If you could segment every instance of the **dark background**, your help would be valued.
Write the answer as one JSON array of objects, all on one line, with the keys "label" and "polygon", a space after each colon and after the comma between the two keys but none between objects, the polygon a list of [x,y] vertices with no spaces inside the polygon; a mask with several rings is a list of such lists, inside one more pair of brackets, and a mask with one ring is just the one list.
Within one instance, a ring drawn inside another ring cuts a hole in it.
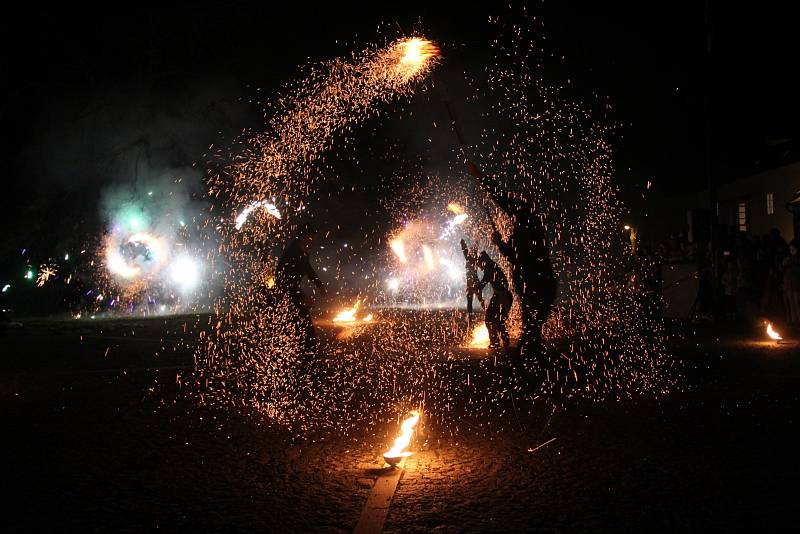
[{"label": "dark background", "polygon": [[[257,101],[286,83],[302,63],[334,57],[377,41],[393,32],[419,30],[454,51],[462,65],[486,53],[492,33],[487,16],[518,17],[519,10],[440,3],[392,4],[380,6],[232,1],[199,7],[135,4],[119,10],[30,5],[3,20],[0,113],[2,128],[3,193],[0,199],[0,222],[7,231],[4,254],[24,239],[42,240],[51,227],[97,218],[99,195],[108,184],[120,178],[115,155],[142,145],[158,167],[171,168],[201,164],[208,145],[221,145],[245,128],[262,124]],[[798,127],[798,106],[793,72],[797,48],[790,9],[766,2],[742,7],[716,1],[708,29],[705,2],[687,1],[658,4],[624,3],[534,2],[526,11],[544,22],[547,47],[563,70],[551,73],[556,80],[568,78],[578,97],[608,97],[613,107],[611,118],[622,125],[616,145],[619,184],[625,199],[635,199],[648,179],[665,196],[701,187],[706,181],[706,162],[720,182],[742,175],[786,152],[786,144],[775,147],[776,142],[793,138]],[[711,143],[707,153],[705,127],[708,122]],[[709,35],[713,53],[706,53]]]}]

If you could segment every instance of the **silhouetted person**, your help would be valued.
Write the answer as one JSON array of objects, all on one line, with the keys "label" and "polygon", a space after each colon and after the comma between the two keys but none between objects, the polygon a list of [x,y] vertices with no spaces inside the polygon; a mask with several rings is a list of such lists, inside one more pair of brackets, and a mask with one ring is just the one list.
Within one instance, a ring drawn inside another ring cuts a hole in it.
[{"label": "silhouetted person", "polygon": [[511,198],[508,192],[502,191],[497,181],[481,172],[473,163],[468,161],[467,166],[470,173],[479,180],[481,187],[504,212],[512,219],[513,227],[509,240],[505,242],[499,232],[495,229],[492,236],[493,241],[512,266],[512,278],[514,290],[521,300],[522,334],[520,340],[520,357],[527,357],[542,352],[542,328],[552,309],[557,290],[557,280],[550,261],[550,253],[540,215],[527,203]]},{"label": "silhouetted person", "polygon": [[800,252],[797,241],[793,240],[789,244],[789,255],[782,260],[783,274],[783,294],[787,320],[791,324],[795,324],[800,323]]},{"label": "silhouetted person", "polygon": [[464,239],[461,239],[460,244],[465,260],[466,284],[467,311],[468,315],[468,327],[470,327],[472,322],[473,304],[473,298],[475,295],[483,308],[484,306],[484,301],[480,284],[477,272],[477,268],[476,264],[478,259],[476,248],[469,250]]},{"label": "silhouetted person", "polygon": [[478,258],[477,265],[483,272],[483,276],[479,284],[481,290],[488,284],[492,286],[493,293],[486,309],[485,321],[490,341],[489,348],[496,348],[500,346],[498,341],[502,341],[504,347],[508,347],[510,339],[505,324],[513,302],[513,296],[509,288],[507,279],[501,268],[490,258],[487,252],[483,251]]},{"label": "silhouetted person", "polygon": [[306,357],[313,356],[316,351],[316,338],[310,312],[301,288],[302,278],[307,277],[324,295],[326,291],[324,285],[310,263],[308,252],[313,243],[315,232],[312,227],[306,226],[301,231],[298,237],[290,242],[284,250],[278,262],[275,277],[275,287],[288,298],[291,306],[297,314],[298,319],[303,336],[303,347]]}]

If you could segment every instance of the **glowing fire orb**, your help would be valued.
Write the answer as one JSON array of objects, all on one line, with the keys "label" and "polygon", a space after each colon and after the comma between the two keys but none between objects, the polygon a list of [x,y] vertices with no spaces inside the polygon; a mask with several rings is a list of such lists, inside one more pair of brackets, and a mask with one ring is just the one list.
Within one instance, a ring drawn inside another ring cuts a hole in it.
[{"label": "glowing fire orb", "polygon": [[440,53],[439,49],[433,42],[416,37],[398,41],[395,47],[395,53],[397,58],[396,71],[396,75],[403,81],[408,81],[424,71],[439,57]]},{"label": "glowing fire orb", "polygon": [[772,323],[768,322],[766,328],[766,332],[771,339],[776,340],[781,340],[783,339],[781,335],[773,329]]},{"label": "glowing fire orb", "polygon": [[412,66],[418,68],[426,63],[430,59],[439,55],[439,50],[437,46],[430,41],[415,37],[399,42],[398,46],[402,53],[400,64],[406,66]]},{"label": "glowing fire orb", "polygon": [[383,454],[384,459],[386,463],[392,466],[396,466],[404,459],[414,454],[405,450],[410,443],[414,428],[420,420],[420,412],[416,410],[411,412],[411,416],[405,419],[401,425],[401,434],[395,440],[392,448]]},{"label": "glowing fire orb", "polygon": [[488,348],[490,341],[487,326],[483,323],[474,328],[471,339],[469,345],[470,348]]}]

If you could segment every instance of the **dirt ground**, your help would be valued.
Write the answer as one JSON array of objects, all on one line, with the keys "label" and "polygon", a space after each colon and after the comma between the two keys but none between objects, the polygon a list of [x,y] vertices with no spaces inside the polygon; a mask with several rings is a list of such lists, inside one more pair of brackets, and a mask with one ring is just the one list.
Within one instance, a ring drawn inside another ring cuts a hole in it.
[{"label": "dirt ground", "polygon": [[[0,331],[0,412],[4,426],[2,453],[4,470],[4,531],[236,531],[329,532],[352,531],[369,494],[382,453],[396,427],[389,425],[344,437],[300,439],[273,428],[256,417],[194,406],[188,399],[174,401],[176,373],[192,364],[191,325],[197,318],[177,317],[143,320],[65,321],[24,321],[24,327]],[[522,415],[504,428],[488,434],[466,423],[445,428],[423,423],[386,519],[385,532],[436,532],[757,531],[784,530],[795,524],[798,473],[796,430],[800,391],[800,345],[767,343],[758,332],[691,330],[673,341],[673,352],[685,365],[684,387],[664,398],[608,403],[574,403],[564,409]]]}]

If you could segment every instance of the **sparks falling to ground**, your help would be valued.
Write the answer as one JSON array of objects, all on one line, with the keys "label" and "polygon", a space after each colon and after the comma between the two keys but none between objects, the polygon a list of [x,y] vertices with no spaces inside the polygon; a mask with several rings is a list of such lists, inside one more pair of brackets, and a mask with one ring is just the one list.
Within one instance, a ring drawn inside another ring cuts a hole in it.
[{"label": "sparks falling to ground", "polygon": [[[421,37],[401,40],[307,68],[277,96],[265,102],[266,132],[240,140],[219,158],[228,163],[207,178],[215,215],[210,221],[220,238],[220,261],[228,275],[215,320],[202,332],[195,379],[201,402],[253,409],[276,423],[302,431],[334,429],[338,432],[403,406],[425,406],[427,415],[445,421],[456,411],[454,398],[460,397],[459,417],[494,414],[501,418],[513,393],[518,410],[523,398],[532,403],[552,393],[593,399],[629,397],[645,393],[662,394],[671,386],[669,361],[664,357],[662,328],[639,294],[624,284],[624,247],[617,232],[622,212],[611,177],[613,169],[606,128],[589,110],[567,99],[558,87],[544,82],[539,75],[538,32],[534,26],[504,25],[493,19],[498,29],[494,58],[484,84],[475,84],[473,99],[491,102],[486,124],[503,124],[503,132],[487,128],[472,153],[483,155],[483,167],[509,189],[530,201],[544,220],[561,286],[556,307],[546,327],[547,344],[536,365],[551,361],[545,384],[533,392],[486,361],[480,363],[484,390],[474,390],[475,377],[452,368],[451,349],[465,345],[482,348],[489,343],[484,324],[468,333],[453,306],[463,301],[465,272],[459,237],[490,253],[508,274],[510,268],[491,243],[490,214],[506,238],[511,222],[466,182],[461,153],[454,150],[451,177],[417,176],[383,205],[390,226],[369,259],[375,266],[364,278],[370,281],[354,306],[341,310],[335,322],[349,332],[322,343],[316,363],[316,394],[309,400],[301,393],[312,386],[304,372],[299,314],[276,280],[276,249],[293,237],[294,228],[319,205],[318,189],[323,180],[335,180],[336,172],[327,162],[352,141],[358,128],[375,121],[390,103],[401,109],[403,101],[424,93],[426,77],[441,60],[436,46]],[[359,308],[385,304],[379,321],[358,320]],[[280,217],[265,210],[246,210],[267,198],[280,207]],[[355,277],[353,270],[333,266],[337,283]],[[519,331],[518,308],[511,311],[511,336]],[[331,262],[346,249],[329,252],[330,241],[321,241]],[[307,298],[319,308],[319,296],[311,293]],[[441,312],[431,303],[448,302]],[[397,175],[386,179],[405,184]],[[418,305],[413,314],[403,306]]]}]

